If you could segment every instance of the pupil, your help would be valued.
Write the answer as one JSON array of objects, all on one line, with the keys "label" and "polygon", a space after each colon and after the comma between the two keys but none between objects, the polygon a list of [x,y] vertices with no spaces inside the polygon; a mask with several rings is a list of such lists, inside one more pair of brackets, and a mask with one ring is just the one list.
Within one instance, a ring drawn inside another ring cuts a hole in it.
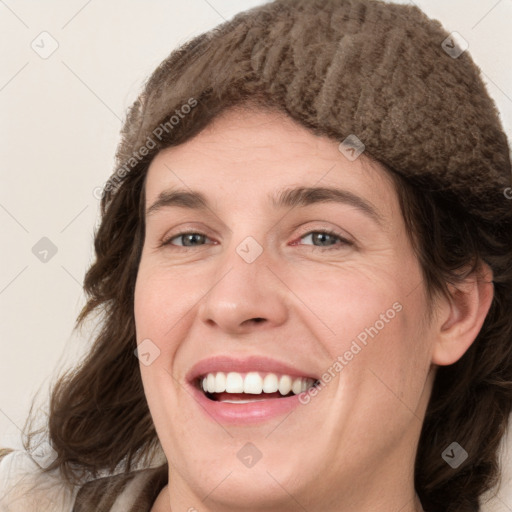
[{"label": "pupil", "polygon": [[201,237],[204,235],[194,234],[187,234],[189,235],[185,235],[184,240],[184,245],[188,245],[187,242],[187,241],[191,241],[193,242],[196,237]]},{"label": "pupil", "polygon": [[316,240],[322,243],[321,244],[322,245],[332,245],[330,244],[325,244],[322,242],[325,242],[325,237],[331,237],[331,235],[324,233],[317,233],[316,236]]}]

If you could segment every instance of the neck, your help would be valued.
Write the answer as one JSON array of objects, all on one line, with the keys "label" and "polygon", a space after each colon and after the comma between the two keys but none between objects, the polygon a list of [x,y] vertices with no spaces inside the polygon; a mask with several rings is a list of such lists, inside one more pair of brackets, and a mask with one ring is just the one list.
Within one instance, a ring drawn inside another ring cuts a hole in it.
[{"label": "neck", "polygon": [[364,504],[354,506],[354,501],[337,499],[330,503],[322,500],[322,503],[315,504],[311,502],[305,504],[291,496],[286,496],[282,502],[277,503],[273,506],[269,506],[268,502],[256,508],[253,503],[246,506],[223,502],[216,500],[211,496],[201,499],[186,491],[182,494],[178,488],[173,488],[170,492],[167,485],[161,492],[151,512],[171,512],[177,510],[181,510],[189,512],[297,512],[297,510],[306,510],[310,512],[343,512],[345,508],[339,506],[344,500],[347,504],[346,512],[372,512],[377,509],[381,512],[425,512],[418,496],[414,491],[408,499],[404,497],[395,500],[379,498],[375,501],[364,500]]}]

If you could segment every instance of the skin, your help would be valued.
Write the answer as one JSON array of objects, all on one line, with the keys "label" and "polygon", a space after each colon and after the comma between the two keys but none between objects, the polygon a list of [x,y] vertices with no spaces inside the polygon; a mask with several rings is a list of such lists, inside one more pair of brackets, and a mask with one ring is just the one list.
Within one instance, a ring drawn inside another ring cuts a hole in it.
[{"label": "skin", "polygon": [[[146,184],[146,208],[150,207],[165,188],[178,187],[201,191],[211,202],[210,210],[195,211],[175,206],[158,209],[146,217],[146,236],[136,283],[135,306],[137,342],[149,338],[161,352],[149,366],[140,365],[144,389],[157,433],[169,465],[169,484],[157,499],[152,511],[293,512],[304,509],[309,512],[422,511],[414,490],[414,459],[437,364],[452,364],[468,349],[480,329],[492,299],[491,274],[484,268],[482,280],[471,275],[459,290],[434,302],[432,318],[419,263],[408,238],[393,184],[382,167],[362,156],[351,162],[339,151],[337,142],[314,134],[281,114],[257,110],[250,112],[230,109],[187,143],[161,151],[150,164]],[[183,385],[187,371],[198,361],[214,354],[270,356],[320,376],[351,347],[352,341],[398,301],[403,309],[306,405],[301,405],[290,413],[256,425],[220,425],[205,414]],[[276,209],[265,199],[270,192],[296,186],[337,186],[362,198],[378,212],[380,223],[351,204],[320,203],[304,207]],[[246,263],[235,250],[248,235],[256,239],[264,251],[253,263]],[[246,469],[236,454],[249,441],[263,454],[260,462]],[[207,236],[186,247],[178,234],[187,229]],[[350,243],[329,236],[323,246],[316,233],[332,228]],[[171,239],[172,243],[161,247],[161,241]]]}]

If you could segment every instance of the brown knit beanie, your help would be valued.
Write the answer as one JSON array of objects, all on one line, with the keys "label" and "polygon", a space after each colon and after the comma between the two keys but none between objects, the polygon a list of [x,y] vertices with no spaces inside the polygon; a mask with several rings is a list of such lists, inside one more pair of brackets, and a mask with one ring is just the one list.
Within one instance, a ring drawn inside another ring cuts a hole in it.
[{"label": "brown knit beanie", "polygon": [[[190,124],[197,131],[225,108],[257,96],[319,134],[324,134],[340,142],[353,134],[364,144],[366,154],[383,163],[423,190],[437,191],[458,210],[471,216],[480,228],[495,230],[510,238],[512,226],[511,168],[508,144],[494,103],[487,93],[479,71],[467,51],[463,52],[437,21],[430,20],[418,7],[381,2],[377,0],[278,0],[239,14],[208,33],[199,36],[172,53],[155,71],[129,113],[117,155],[117,166],[126,168],[128,162],[148,161],[162,148],[178,143]],[[192,110],[187,103],[191,98],[198,103]]]}]

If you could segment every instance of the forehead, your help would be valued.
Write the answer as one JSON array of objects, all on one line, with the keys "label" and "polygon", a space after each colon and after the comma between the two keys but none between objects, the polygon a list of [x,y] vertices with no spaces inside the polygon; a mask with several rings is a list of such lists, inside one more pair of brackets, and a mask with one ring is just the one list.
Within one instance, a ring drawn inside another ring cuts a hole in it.
[{"label": "forehead", "polygon": [[159,151],[149,167],[146,183],[146,203],[153,203],[162,191],[171,188],[189,188],[215,199],[228,199],[230,204],[245,207],[256,202],[273,205],[269,198],[272,192],[299,186],[316,187],[341,187],[351,193],[365,198],[384,214],[392,216],[397,213],[397,198],[392,181],[383,167],[362,155],[354,161],[349,160],[339,150],[339,141],[315,134],[286,115],[273,111],[230,109],[224,112],[196,136],[182,144]]}]

